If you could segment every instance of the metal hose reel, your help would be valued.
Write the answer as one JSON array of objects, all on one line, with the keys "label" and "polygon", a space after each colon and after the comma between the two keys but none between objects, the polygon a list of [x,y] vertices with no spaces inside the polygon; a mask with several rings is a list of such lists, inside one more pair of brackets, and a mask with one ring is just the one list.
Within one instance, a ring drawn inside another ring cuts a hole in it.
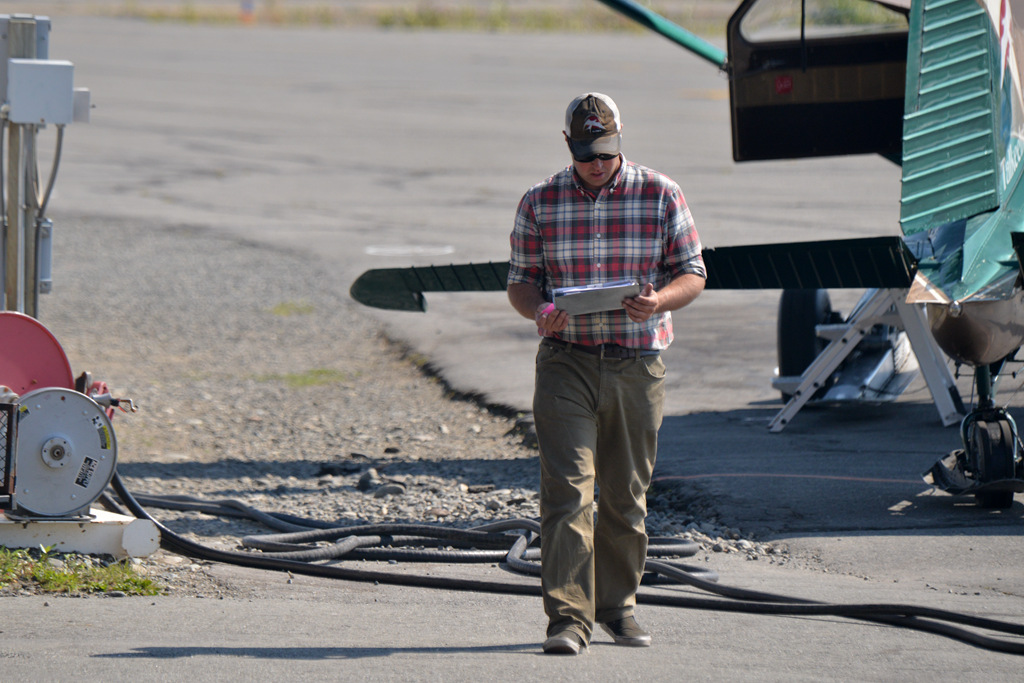
[{"label": "metal hose reel", "polygon": [[89,396],[65,388],[44,388],[30,392],[19,398],[16,410],[17,422],[14,465],[17,484],[11,500],[14,514],[51,517],[71,517],[83,514],[108,486],[116,470],[116,437],[110,421],[104,409]]}]

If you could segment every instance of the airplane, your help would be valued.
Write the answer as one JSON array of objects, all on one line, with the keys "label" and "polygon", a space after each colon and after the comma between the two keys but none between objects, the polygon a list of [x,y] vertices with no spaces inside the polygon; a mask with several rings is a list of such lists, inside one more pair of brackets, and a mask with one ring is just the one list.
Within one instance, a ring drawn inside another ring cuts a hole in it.
[{"label": "airplane", "polygon": [[[779,289],[778,376],[773,382],[786,403],[768,427],[779,432],[807,402],[892,401],[920,370],[945,426],[959,423],[962,446],[941,459],[924,475],[925,482],[955,495],[972,495],[980,507],[1007,508],[1024,488],[1023,446],[1013,417],[994,401],[1000,373],[1024,343],[1024,190],[1021,186],[1024,151],[1024,105],[1016,45],[1022,43],[1009,0],[743,0],[727,22],[725,52],[633,0],[599,1],[678,44],[727,73],[729,84],[733,157],[736,162],[875,153],[901,166],[900,235],[795,243],[704,248],[709,289]],[[504,291],[508,262],[369,270],[354,281],[349,294],[364,305],[397,310],[425,310],[424,291]],[[976,404],[966,410],[945,358],[972,369]],[[864,295],[846,318],[831,309],[828,288],[865,288]]]}]

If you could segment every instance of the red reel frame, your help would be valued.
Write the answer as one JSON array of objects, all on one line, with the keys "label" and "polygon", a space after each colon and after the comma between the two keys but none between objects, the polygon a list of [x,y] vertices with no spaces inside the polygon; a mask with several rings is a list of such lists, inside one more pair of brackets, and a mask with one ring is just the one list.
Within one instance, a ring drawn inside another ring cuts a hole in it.
[{"label": "red reel frame", "polygon": [[13,311],[0,311],[0,384],[6,385],[17,394],[22,395],[37,389],[51,387],[75,389],[75,384],[70,363],[61,345],[48,329],[32,317]]}]

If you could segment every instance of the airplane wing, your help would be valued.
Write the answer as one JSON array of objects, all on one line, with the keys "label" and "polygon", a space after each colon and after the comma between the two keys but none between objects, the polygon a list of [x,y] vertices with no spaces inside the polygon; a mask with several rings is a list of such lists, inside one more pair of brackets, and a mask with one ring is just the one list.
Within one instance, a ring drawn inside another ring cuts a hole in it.
[{"label": "airplane wing", "polygon": [[506,261],[475,264],[439,265],[369,270],[357,278],[350,288],[352,298],[367,306],[391,310],[426,311],[426,303],[423,292],[501,291],[505,289],[510,264]]},{"label": "airplane wing", "polygon": [[[814,289],[845,288],[908,288],[914,278],[918,263],[900,237],[892,236],[870,238],[711,248],[702,251],[709,274],[707,285],[708,289]],[[391,310],[426,311],[424,292],[500,291],[505,289],[509,267],[508,261],[437,266],[376,269],[365,272],[351,285],[350,296],[364,305]]]},{"label": "airplane wing", "polygon": [[707,289],[819,289],[842,288],[907,288],[913,280],[917,262],[899,236],[826,241],[735,246],[704,249],[703,255],[708,272]]}]

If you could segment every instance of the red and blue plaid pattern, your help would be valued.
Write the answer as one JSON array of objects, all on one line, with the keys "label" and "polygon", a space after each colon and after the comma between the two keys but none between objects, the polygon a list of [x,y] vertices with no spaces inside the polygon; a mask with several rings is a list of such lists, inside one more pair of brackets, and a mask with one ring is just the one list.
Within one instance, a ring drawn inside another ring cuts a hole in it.
[{"label": "red and blue plaid pattern", "polygon": [[[682,273],[694,273],[706,278],[700,241],[680,187],[665,175],[623,159],[622,167],[611,182],[594,195],[585,191],[571,165],[526,192],[519,205],[511,238],[511,264],[507,283],[528,283],[548,293],[554,288],[634,279],[643,285],[649,282],[658,290]],[[613,343],[633,348],[666,349],[673,339],[671,313],[658,314],[644,323],[633,323],[622,309],[571,317],[568,328],[557,336],[568,342],[584,344]]]}]

